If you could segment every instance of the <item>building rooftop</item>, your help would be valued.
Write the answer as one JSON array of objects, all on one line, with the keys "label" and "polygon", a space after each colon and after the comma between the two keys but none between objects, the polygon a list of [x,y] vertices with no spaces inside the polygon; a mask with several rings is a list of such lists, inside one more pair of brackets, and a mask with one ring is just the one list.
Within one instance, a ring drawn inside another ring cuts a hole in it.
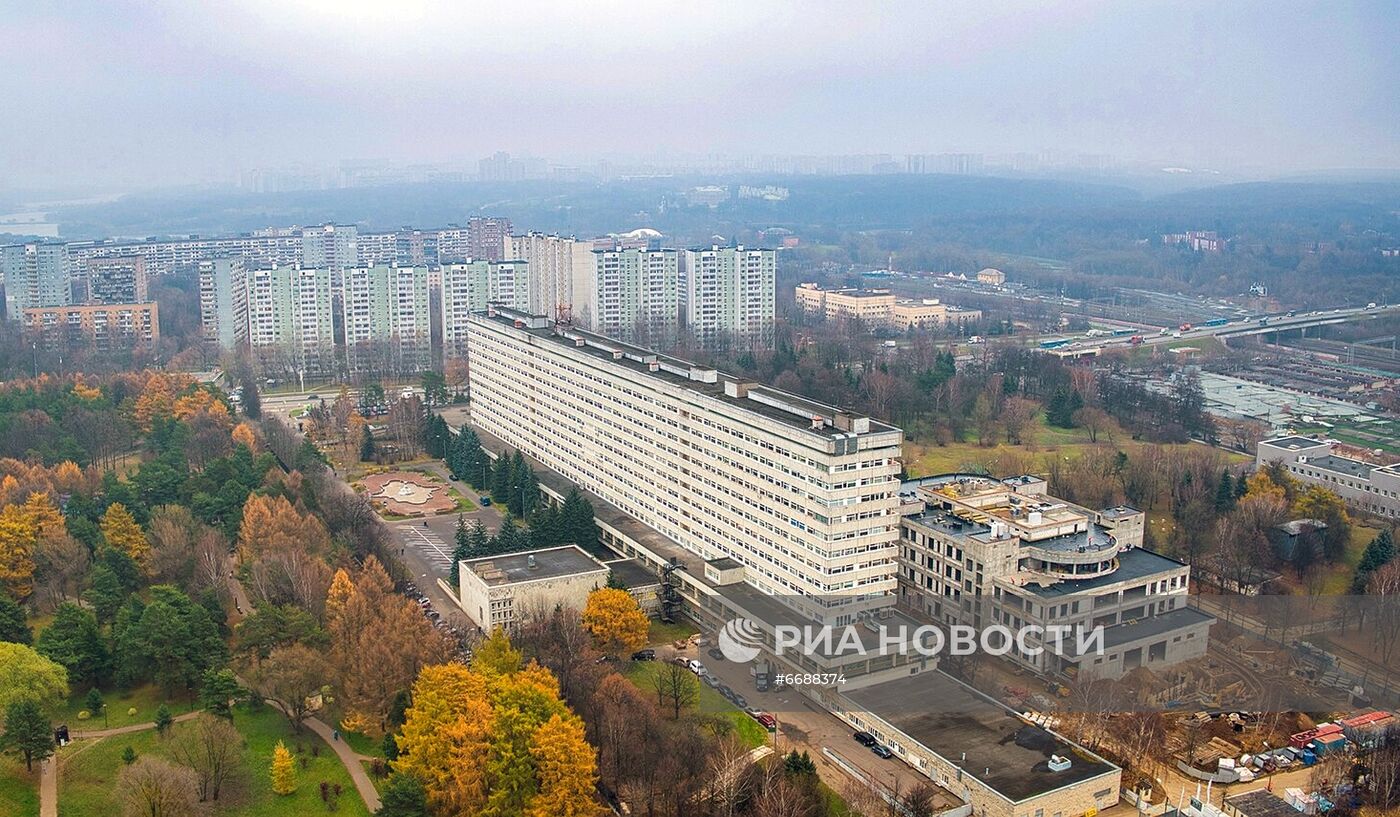
[{"label": "building rooftop", "polygon": [[1184,607],[1146,618],[1105,628],[1103,646],[1106,650],[1121,647],[1135,642],[1159,637],[1180,629],[1216,620],[1213,616],[1190,607]]},{"label": "building rooftop", "polygon": [[1125,505],[1120,505],[1100,510],[1099,513],[1102,518],[1112,520],[1128,518],[1143,513],[1139,510]]},{"label": "building rooftop", "polygon": [[1352,478],[1369,480],[1371,471],[1377,466],[1362,461],[1330,454],[1314,457],[1309,457],[1305,464],[1321,469],[1344,475]]},{"label": "building rooftop", "polygon": [[902,435],[900,429],[873,419],[761,385],[697,364],[569,326],[556,327],[546,318],[492,304],[487,313],[474,313],[473,318],[512,327],[538,339],[595,359],[607,361],[663,383],[697,393],[743,411],[779,422],[822,438],[826,442],[876,434]]},{"label": "building rooftop", "polygon": [[611,571],[613,576],[628,589],[633,589],[660,584],[660,577],[639,560],[635,559],[624,559],[604,563]]},{"label": "building rooftop", "polygon": [[1227,797],[1222,802],[1243,817],[1296,817],[1300,812],[1282,798],[1270,791],[1263,789],[1259,789]]},{"label": "building rooftop", "polygon": [[[866,712],[882,720],[1011,801],[1017,802],[1115,771],[1116,767],[1038,726],[1023,721],[1011,711],[935,669],[845,693],[857,713]],[[1070,769],[1052,773],[1047,765],[1052,754],[1070,759]]]},{"label": "building rooftop", "polygon": [[1294,519],[1275,526],[1279,530],[1291,536],[1297,536],[1305,533],[1325,530],[1327,526],[1325,521],[1318,519]]},{"label": "building rooftop", "polygon": [[607,570],[606,566],[576,546],[569,545],[560,547],[464,560],[462,566],[479,576],[484,583],[494,586],[526,582]]},{"label": "building rooftop", "polygon": [[1328,445],[1325,441],[1299,436],[1288,436],[1262,441],[1261,444],[1294,450],[1324,445]]},{"label": "building rooftop", "polygon": [[1090,592],[1122,582],[1145,578],[1154,574],[1184,567],[1184,563],[1141,548],[1132,548],[1118,554],[1119,566],[1114,572],[1101,576],[1077,580],[1065,580],[1046,586],[1027,584],[1022,589],[1042,598],[1051,599],[1079,593]]}]

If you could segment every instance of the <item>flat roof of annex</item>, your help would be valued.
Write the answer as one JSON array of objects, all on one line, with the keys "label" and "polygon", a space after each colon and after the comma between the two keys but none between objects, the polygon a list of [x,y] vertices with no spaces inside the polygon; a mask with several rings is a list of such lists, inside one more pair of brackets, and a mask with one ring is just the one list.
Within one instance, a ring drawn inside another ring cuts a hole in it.
[{"label": "flat roof of annex", "polygon": [[649,378],[661,385],[679,388],[718,401],[726,407],[782,424],[786,433],[796,438],[807,437],[829,453],[846,454],[869,448],[902,443],[903,430],[857,413],[814,401],[704,366],[563,324],[557,324],[546,317],[493,304],[486,311],[473,313],[470,319],[509,328],[572,353],[621,367],[637,378]]}]

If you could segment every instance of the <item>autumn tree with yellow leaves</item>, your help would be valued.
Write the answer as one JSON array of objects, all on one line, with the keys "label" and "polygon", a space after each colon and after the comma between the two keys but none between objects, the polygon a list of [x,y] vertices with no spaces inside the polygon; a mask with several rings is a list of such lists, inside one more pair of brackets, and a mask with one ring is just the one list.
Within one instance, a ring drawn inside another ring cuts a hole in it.
[{"label": "autumn tree with yellow leaves", "polygon": [[[523,667],[510,661],[497,661],[485,667],[478,661],[470,668],[456,663],[425,667],[413,686],[413,702],[398,740],[399,755],[394,768],[421,781],[433,812],[540,817],[592,817],[601,813],[595,796],[597,773],[595,750],[586,742],[583,724],[560,699],[558,683],[551,672],[533,663]],[[510,654],[508,640],[499,632],[492,639],[505,641],[507,649],[495,653]]]},{"label": "autumn tree with yellow leaves", "polygon": [[592,636],[596,647],[605,654],[614,656],[632,653],[646,644],[649,628],[648,618],[640,609],[635,599],[626,590],[603,587],[589,594],[582,617],[584,626]]},{"label": "autumn tree with yellow leaves", "polygon": [[270,772],[273,792],[280,795],[288,795],[294,792],[296,787],[294,758],[283,742],[279,740],[274,749]]},{"label": "autumn tree with yellow leaves", "polygon": [[112,503],[103,514],[100,524],[100,529],[107,546],[124,553],[144,568],[149,563],[150,545],[145,534],[128,509],[120,503]]},{"label": "autumn tree with yellow leaves", "polygon": [[22,601],[28,598],[33,591],[37,563],[42,544],[58,536],[67,536],[62,514],[47,493],[31,493],[23,504],[9,504],[0,509],[0,586],[14,598]]}]

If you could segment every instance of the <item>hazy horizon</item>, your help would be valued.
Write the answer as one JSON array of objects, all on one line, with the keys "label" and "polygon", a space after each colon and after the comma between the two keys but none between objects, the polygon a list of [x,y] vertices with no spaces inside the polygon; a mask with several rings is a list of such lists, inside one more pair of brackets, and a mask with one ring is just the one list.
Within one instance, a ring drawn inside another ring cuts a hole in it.
[{"label": "hazy horizon", "polygon": [[10,48],[0,53],[0,84],[13,112],[0,136],[0,188],[128,189],[229,179],[251,169],[360,159],[467,166],[498,150],[576,162],[604,156],[907,153],[1056,151],[1207,168],[1249,168],[1280,175],[1327,168],[1400,168],[1400,59],[1389,40],[1400,21],[1395,3],[1372,0],[1288,9],[1265,3],[1064,3],[1002,2],[933,11],[918,3],[888,3],[867,9],[832,3],[689,4],[597,2],[579,7],[531,1],[478,8],[432,0],[236,0],[209,6],[172,2],[71,2],[11,6],[7,12]]}]

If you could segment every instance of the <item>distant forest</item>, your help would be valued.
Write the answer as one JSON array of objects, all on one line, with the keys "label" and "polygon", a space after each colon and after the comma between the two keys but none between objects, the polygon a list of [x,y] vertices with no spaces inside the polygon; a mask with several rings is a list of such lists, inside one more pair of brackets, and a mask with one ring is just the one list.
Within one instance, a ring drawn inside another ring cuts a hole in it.
[{"label": "distant forest", "polygon": [[[715,179],[671,177],[597,183],[429,184],[265,194],[191,192],[133,195],[111,203],[62,208],[52,214],[69,237],[231,233],[287,224],[350,223],[367,230],[445,226],[481,214],[510,216],[517,229],[596,235],[648,226],[660,230],[679,246],[729,241],[774,243],[772,228],[788,229],[802,241],[783,266],[795,273],[813,265],[831,269],[884,265],[893,254],[897,268],[969,272],[987,264],[1077,297],[1093,297],[1116,285],[1217,295],[1239,294],[1258,281],[1285,304],[1324,305],[1400,299],[1400,259],[1380,252],[1400,246],[1400,181],[1239,183],[1152,196],[1125,184],[1038,179],[920,175],[877,176],[735,178],[719,180],[735,192],[740,184],[776,184],[790,189],[788,200],[730,199],[714,208],[687,203],[685,192]],[[1200,253],[1160,243],[1162,233],[1212,230],[1230,242],[1223,253]]]}]

